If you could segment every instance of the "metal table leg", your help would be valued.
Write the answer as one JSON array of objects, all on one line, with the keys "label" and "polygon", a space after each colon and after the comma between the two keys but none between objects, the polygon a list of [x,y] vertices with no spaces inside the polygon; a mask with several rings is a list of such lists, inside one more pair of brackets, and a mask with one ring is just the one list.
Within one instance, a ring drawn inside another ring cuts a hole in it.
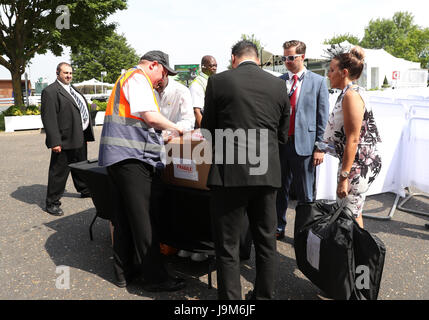
[{"label": "metal table leg", "polygon": [[424,216],[429,217],[429,213],[427,212],[420,211],[403,207],[404,204],[413,197],[419,196],[427,198],[429,198],[429,197],[427,194],[421,193],[413,193],[410,188],[406,188],[408,189],[408,194],[406,198],[397,206],[398,209],[405,212],[416,214]]},{"label": "metal table leg", "polygon": [[[394,214],[397,207],[398,202],[400,197],[399,195],[396,195],[394,202],[388,216],[378,216],[367,214],[363,214],[362,213],[363,217],[380,220],[391,220]],[[399,207],[398,208],[399,210]]]}]

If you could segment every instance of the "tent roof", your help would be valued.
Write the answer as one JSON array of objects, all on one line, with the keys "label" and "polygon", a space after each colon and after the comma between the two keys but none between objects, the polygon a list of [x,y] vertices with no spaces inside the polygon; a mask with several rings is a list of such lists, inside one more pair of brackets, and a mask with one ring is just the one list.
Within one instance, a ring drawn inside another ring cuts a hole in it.
[{"label": "tent roof", "polygon": [[[365,55],[365,60],[368,61],[382,62],[387,60],[394,61],[400,65],[408,64],[408,68],[413,68],[420,69],[420,63],[416,62],[409,61],[404,59],[395,57],[383,49],[364,49]],[[321,45],[318,47],[309,47],[307,50],[306,57],[307,59],[328,60],[326,56],[325,50],[332,45]],[[345,41],[340,44],[342,46],[350,45],[349,46],[353,47],[353,45],[346,41]]]},{"label": "tent roof", "polygon": [[72,84],[76,87],[87,86],[114,86],[114,84],[106,83],[100,81],[94,78],[91,78],[93,79],[83,81],[83,82]]}]

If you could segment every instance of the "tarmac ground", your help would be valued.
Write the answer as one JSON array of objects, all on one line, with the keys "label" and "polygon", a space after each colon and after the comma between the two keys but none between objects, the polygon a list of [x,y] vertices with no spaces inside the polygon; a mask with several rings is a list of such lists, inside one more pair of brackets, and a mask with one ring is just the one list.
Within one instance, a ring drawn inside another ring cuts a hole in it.
[{"label": "tarmac ground", "polygon": [[[44,144],[45,134],[38,129],[11,133],[0,133],[0,288],[0,299],[5,300],[216,300],[216,272],[212,272],[213,289],[208,289],[208,262],[196,262],[174,255],[165,258],[170,271],[188,280],[186,289],[172,293],[149,293],[134,285],[123,288],[117,288],[113,282],[112,253],[109,222],[98,218],[94,225],[94,240],[90,242],[88,228],[95,214],[95,208],[90,198],[80,199],[69,177],[64,196],[61,201],[65,216],[55,218],[44,211],[50,152]],[[365,228],[384,242],[387,252],[379,295],[379,300],[429,300],[429,230],[425,228],[429,218],[396,210],[392,219],[388,221],[364,219]],[[278,265],[275,300],[325,300],[324,294],[297,269],[293,245],[294,207],[292,203],[287,212],[288,222],[285,239],[278,241]],[[387,193],[368,197],[364,212],[384,216],[388,214],[395,198],[394,194]],[[250,259],[241,264],[241,278],[243,297],[252,289],[255,275],[254,249]],[[429,212],[429,198],[415,197],[406,203],[406,207]],[[97,158],[101,126],[95,127],[96,141],[88,144],[88,159]]]}]

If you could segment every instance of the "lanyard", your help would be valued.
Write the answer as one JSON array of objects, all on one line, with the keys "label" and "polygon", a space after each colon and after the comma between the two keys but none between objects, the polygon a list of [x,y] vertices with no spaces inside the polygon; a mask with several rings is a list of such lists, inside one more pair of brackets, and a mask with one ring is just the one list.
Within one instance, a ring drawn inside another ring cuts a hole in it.
[{"label": "lanyard", "polygon": [[303,80],[305,73],[305,72],[303,73],[302,74],[295,83],[295,85],[291,89],[289,93],[289,97],[291,97],[295,91],[296,89],[297,91],[298,85],[300,82],[301,81]]}]

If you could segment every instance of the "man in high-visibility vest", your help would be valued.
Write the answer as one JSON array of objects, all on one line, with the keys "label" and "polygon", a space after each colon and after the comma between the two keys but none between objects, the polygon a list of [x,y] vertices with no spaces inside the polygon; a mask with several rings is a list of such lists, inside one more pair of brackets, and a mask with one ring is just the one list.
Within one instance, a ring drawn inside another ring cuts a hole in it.
[{"label": "man in high-visibility vest", "polygon": [[205,94],[208,78],[212,75],[216,73],[217,69],[217,63],[214,57],[209,55],[207,55],[202,58],[201,63],[201,71],[198,76],[194,79],[189,88],[192,97],[195,116],[196,121],[195,125],[196,129],[200,127],[204,108],[204,102]]},{"label": "man in high-visibility vest", "polygon": [[[106,166],[109,176],[116,187],[118,197],[122,206],[114,218],[114,268],[117,286],[125,287],[132,281],[140,280],[145,291],[175,291],[184,288],[185,282],[181,279],[175,278],[169,275],[162,260],[157,228],[151,227],[156,223],[150,209],[153,181],[158,178],[158,169],[162,169],[164,165],[161,160],[161,153],[163,142],[161,131],[166,130],[183,133],[181,128],[164,117],[160,112],[154,89],[169,75],[177,74],[169,65],[168,55],[160,51],[148,51],[140,60],[139,64],[122,74],[116,82],[108,102],[100,141],[99,160],[99,166]],[[137,265],[134,264],[134,257],[137,257]]]}]

